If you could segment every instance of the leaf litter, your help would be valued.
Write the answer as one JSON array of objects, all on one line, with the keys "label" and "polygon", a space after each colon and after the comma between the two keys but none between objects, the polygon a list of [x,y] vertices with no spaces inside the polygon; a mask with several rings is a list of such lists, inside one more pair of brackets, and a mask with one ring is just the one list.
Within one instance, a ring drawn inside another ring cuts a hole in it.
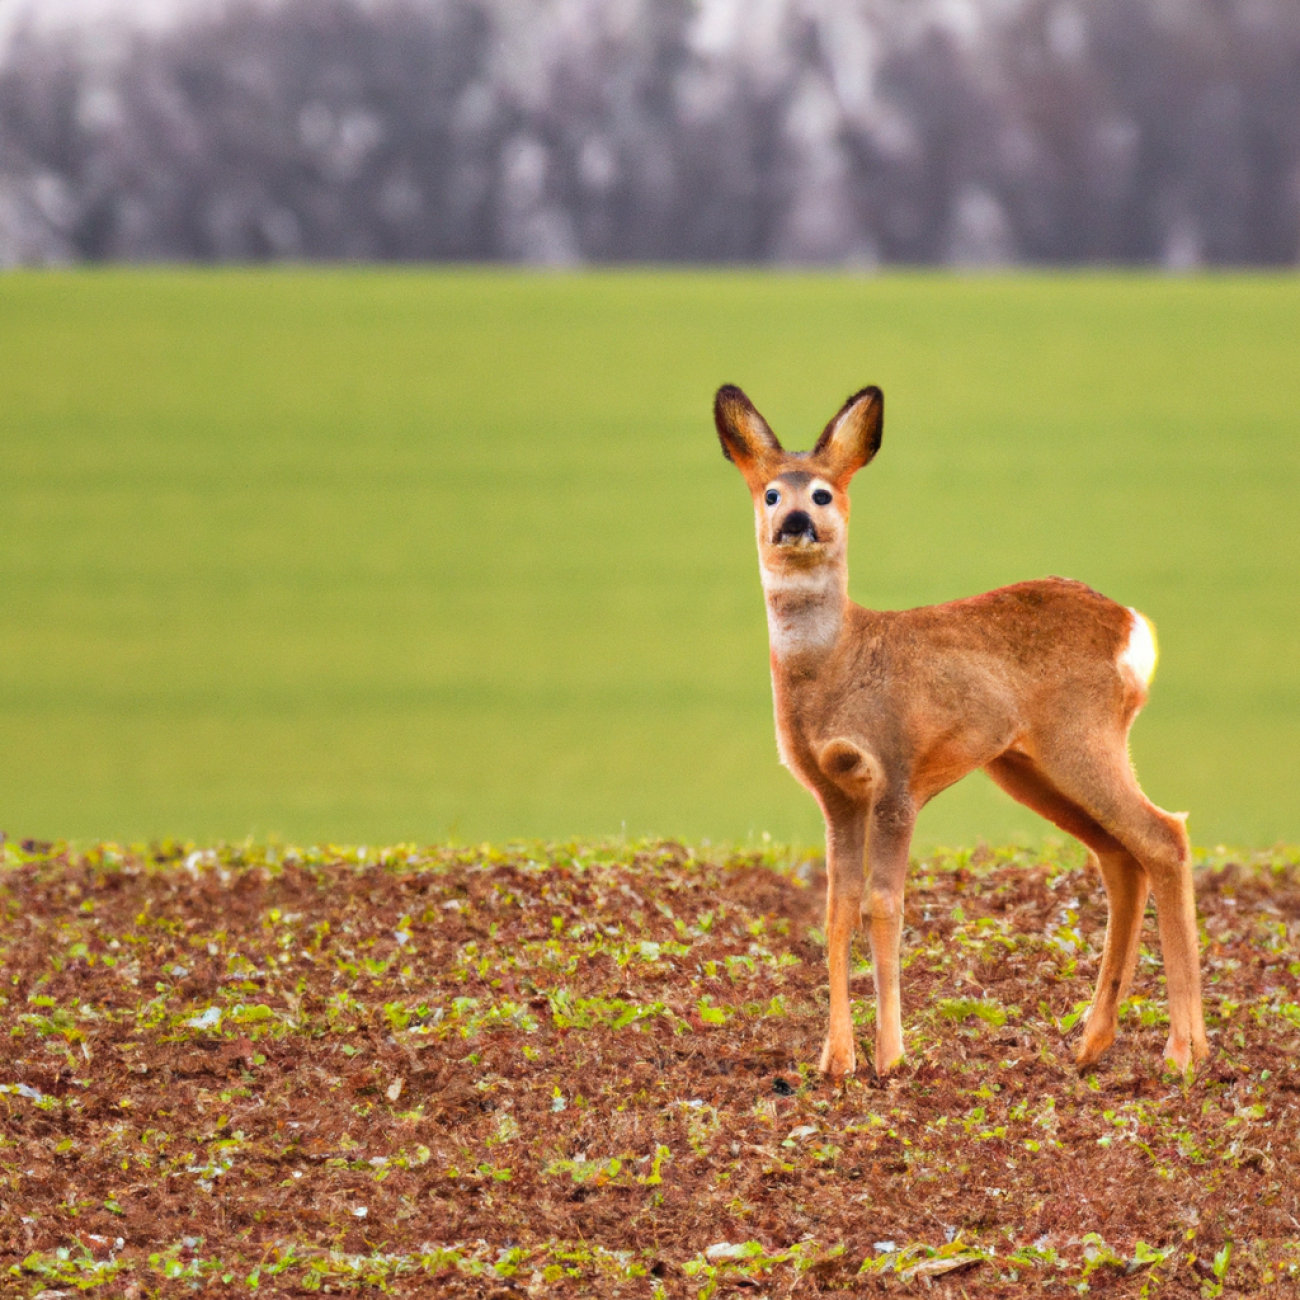
[{"label": "leaf litter", "polygon": [[[652,1296],[864,1294],[1197,1296],[1297,1295],[1300,1266],[1300,853],[1202,856],[1197,875],[1211,1060],[1192,1080],[1162,1070],[1166,1016],[1152,913],[1116,1047],[1082,1075],[1070,1055],[1101,952],[1105,893],[1080,852],[1058,847],[943,853],[914,863],[907,897],[904,986],[907,1063],[880,1081],[866,1065],[840,1089],[815,1075],[826,1016],[821,860],[785,851],[725,853],[668,842],[463,848],[103,845],[88,850],[32,842],[0,848],[0,1026],[0,1293],[25,1296],[337,1293]],[[861,1061],[869,1061],[873,1022],[869,953],[860,945],[852,974]]]}]

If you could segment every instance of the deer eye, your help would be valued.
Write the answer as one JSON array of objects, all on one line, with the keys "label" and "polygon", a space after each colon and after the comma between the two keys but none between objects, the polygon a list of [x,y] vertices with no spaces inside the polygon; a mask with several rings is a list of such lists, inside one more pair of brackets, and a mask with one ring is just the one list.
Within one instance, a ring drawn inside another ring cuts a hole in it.
[{"label": "deer eye", "polygon": [[833,498],[831,492],[824,489],[818,489],[812,493],[812,499],[815,504],[819,506],[826,506],[832,503]]},{"label": "deer eye", "polygon": [[766,492],[764,497],[765,503],[769,506],[774,506],[780,499],[780,494],[775,488],[769,488]]}]

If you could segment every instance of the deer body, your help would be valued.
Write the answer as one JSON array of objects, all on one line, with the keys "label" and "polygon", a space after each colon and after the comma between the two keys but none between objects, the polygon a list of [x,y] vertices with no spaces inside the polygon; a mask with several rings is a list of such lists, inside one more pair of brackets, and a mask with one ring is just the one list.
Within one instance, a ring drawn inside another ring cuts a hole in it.
[{"label": "deer body", "polygon": [[1078,1058],[1083,1065],[1096,1059],[1114,1039],[1118,1008],[1132,980],[1148,889],[1155,892],[1171,1007],[1167,1059],[1181,1069],[1206,1055],[1189,850],[1182,816],[1158,810],[1140,791],[1128,757],[1127,730],[1145,700],[1156,657],[1151,625],[1141,616],[1077,582],[1057,578],[1021,583],[971,598],[913,610],[880,612],[863,609],[847,598],[847,482],[880,445],[883,399],[876,388],[851,397],[809,454],[786,453],[742,391],[726,386],[717,394],[715,417],[724,452],[742,470],[754,498],[761,573],[767,607],[778,745],[782,760],[818,800],[826,822],[828,874],[827,938],[832,1012],[821,1070],[839,1078],[856,1066],[848,988],[849,941],[861,920],[870,933],[878,1005],[875,1067],[883,1075],[903,1056],[899,971],[904,876],[915,816],[930,798],[979,767],[1006,791],[1083,842],[1092,852],[1108,893],[1110,911],[1101,969]]}]

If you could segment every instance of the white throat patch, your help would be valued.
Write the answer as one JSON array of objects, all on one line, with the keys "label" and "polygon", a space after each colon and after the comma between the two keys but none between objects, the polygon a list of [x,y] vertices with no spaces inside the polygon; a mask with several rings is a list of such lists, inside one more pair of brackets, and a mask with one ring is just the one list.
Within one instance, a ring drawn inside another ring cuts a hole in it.
[{"label": "white throat patch", "polygon": [[838,638],[842,622],[842,610],[838,605],[822,604],[801,607],[789,612],[780,609],[769,603],[767,608],[770,648],[779,660],[804,653],[829,650]]},{"label": "white throat patch", "polygon": [[829,565],[820,565],[814,568],[802,570],[773,571],[760,566],[761,580],[765,594],[785,594],[810,596],[829,595],[837,589],[838,576]]},{"label": "white throat patch", "polygon": [[821,565],[809,570],[773,571],[761,566],[761,576],[766,599],[770,646],[778,659],[831,648],[839,636],[843,618],[844,597],[841,574],[833,565]]}]

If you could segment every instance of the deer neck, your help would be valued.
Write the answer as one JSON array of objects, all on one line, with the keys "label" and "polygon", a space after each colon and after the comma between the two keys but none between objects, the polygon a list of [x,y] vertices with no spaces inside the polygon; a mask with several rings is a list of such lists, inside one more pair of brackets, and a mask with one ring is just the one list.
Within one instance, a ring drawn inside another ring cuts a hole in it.
[{"label": "deer neck", "polygon": [[847,602],[847,566],[843,557],[827,558],[814,565],[799,565],[783,560],[764,557],[761,569],[767,612],[770,646],[774,659],[779,661],[804,660],[829,654],[838,641],[844,624]]}]

